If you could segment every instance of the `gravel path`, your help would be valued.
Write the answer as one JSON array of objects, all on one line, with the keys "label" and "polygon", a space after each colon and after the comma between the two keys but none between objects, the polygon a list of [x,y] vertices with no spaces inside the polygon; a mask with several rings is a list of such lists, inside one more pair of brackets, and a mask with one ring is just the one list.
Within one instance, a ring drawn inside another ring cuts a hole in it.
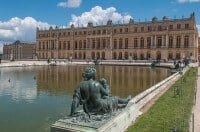
[{"label": "gravel path", "polygon": [[194,132],[200,132],[200,67],[198,67],[198,72],[197,85],[196,98],[196,102],[193,110],[194,116]]}]

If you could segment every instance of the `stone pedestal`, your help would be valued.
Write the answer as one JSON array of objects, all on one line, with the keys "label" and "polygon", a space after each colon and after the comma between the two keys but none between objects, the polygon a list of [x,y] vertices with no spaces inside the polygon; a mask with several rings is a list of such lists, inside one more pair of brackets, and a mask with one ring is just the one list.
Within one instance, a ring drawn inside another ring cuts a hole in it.
[{"label": "stone pedestal", "polygon": [[126,108],[123,109],[116,112],[104,114],[105,115],[91,115],[91,116],[90,120],[87,115],[84,115],[84,113],[79,113],[80,115],[76,117],[67,117],[64,119],[57,120],[56,123],[52,125],[51,130],[51,132],[95,132],[118,132],[125,131],[128,127],[128,126],[132,124],[132,123],[141,113],[137,107],[138,106],[131,101],[130,101]]}]

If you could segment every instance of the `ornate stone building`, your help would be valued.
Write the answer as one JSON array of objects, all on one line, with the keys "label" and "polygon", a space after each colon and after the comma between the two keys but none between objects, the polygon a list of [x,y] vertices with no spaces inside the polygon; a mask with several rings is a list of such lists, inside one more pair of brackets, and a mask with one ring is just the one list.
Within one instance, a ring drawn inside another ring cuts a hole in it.
[{"label": "ornate stone building", "polygon": [[11,44],[4,44],[3,49],[3,59],[8,60],[14,60],[12,59],[16,60],[15,59],[19,60],[26,59],[34,59],[36,55],[36,44],[34,43],[26,43],[18,41],[15,42]]},{"label": "ornate stone building", "polygon": [[93,23],[88,23],[88,27],[75,27],[72,24],[70,28],[60,29],[57,27],[54,28],[50,27],[49,30],[43,30],[37,29],[36,38],[36,49],[38,57],[42,59],[52,58],[59,59],[63,59],[71,57],[74,59],[112,59],[116,60],[121,59],[138,59],[142,60],[147,59],[157,59],[162,60],[181,59],[187,57],[192,59],[196,61],[198,54],[198,31],[196,26],[195,17],[194,13],[192,13],[189,18],[175,19],[169,19],[165,15],[162,20],[158,20],[157,17],[153,17],[152,21],[146,22],[136,22],[132,19],[126,24],[113,24],[111,20],[107,21],[107,25],[93,26]]}]

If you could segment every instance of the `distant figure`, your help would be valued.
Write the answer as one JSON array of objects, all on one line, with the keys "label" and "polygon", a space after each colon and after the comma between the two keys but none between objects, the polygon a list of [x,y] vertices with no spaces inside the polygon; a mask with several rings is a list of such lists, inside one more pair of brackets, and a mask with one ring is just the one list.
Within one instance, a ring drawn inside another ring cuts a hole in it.
[{"label": "distant figure", "polygon": [[0,65],[1,63],[1,57],[0,59]]},{"label": "distant figure", "polygon": [[9,77],[8,82],[11,82],[11,79]]},{"label": "distant figure", "polygon": [[34,75],[33,79],[36,80],[36,77]]}]

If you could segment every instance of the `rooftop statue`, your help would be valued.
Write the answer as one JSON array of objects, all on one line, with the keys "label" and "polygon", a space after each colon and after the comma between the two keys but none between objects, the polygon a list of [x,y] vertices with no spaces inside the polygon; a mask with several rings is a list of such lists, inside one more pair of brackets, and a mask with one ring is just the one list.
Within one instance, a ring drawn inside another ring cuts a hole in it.
[{"label": "rooftop statue", "polygon": [[79,105],[83,105],[83,110],[89,117],[90,118],[91,113],[102,114],[111,112],[109,113],[111,113],[120,107],[125,107],[131,98],[131,96],[129,96],[125,99],[122,99],[116,96],[111,96],[109,85],[106,83],[106,79],[103,78],[98,81],[95,81],[96,73],[96,69],[93,67],[89,67],[85,69],[85,70],[82,74],[83,79],[84,77],[84,81],[80,82],[76,88],[74,92],[71,107],[71,111],[70,115],[72,116],[76,115],[77,107],[78,109]]}]

